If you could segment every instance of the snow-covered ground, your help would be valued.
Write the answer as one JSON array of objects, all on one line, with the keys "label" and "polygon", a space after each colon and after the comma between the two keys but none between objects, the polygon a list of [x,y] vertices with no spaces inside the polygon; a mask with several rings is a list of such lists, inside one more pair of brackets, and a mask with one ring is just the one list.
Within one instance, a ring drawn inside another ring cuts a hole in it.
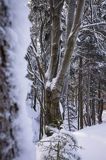
[{"label": "snow-covered ground", "polygon": [[74,134],[76,137],[78,141],[78,144],[83,148],[79,150],[79,152],[82,158],[82,160],[106,160],[106,152],[105,154],[106,150],[106,111],[104,111],[103,118],[103,124],[98,124],[94,126],[90,127],[88,127],[79,131],[75,132]]}]

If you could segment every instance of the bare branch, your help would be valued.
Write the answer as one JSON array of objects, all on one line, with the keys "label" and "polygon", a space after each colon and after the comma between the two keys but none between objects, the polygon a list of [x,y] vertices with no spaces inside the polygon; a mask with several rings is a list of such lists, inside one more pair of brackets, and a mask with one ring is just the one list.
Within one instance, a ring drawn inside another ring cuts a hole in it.
[{"label": "bare branch", "polygon": [[35,45],[33,39],[31,39],[32,41],[33,46],[35,50],[36,51],[33,51],[34,54],[36,59],[39,71],[40,75],[41,80],[42,79],[45,79],[45,75],[43,70],[41,66],[41,63],[40,63],[38,55],[36,54],[37,52],[36,46]]},{"label": "bare branch", "polygon": [[57,7],[56,5],[54,9],[60,8],[61,4],[62,6],[64,2],[64,0],[61,0],[57,5]]},{"label": "bare branch", "polygon": [[44,86],[44,82],[39,78],[40,77],[36,75],[38,74],[34,73],[34,76],[38,79],[40,83]]}]

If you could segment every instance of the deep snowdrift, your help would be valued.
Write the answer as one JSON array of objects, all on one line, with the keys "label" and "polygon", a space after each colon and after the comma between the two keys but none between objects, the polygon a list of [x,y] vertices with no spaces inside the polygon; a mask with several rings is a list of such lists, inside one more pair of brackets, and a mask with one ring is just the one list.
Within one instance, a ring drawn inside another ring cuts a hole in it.
[{"label": "deep snowdrift", "polygon": [[79,152],[82,158],[82,160],[106,160],[106,152],[105,154],[106,150],[106,110],[103,115],[103,124],[99,124],[91,127],[88,127],[79,131],[75,132],[74,134],[76,137],[78,141],[78,143],[82,148]]}]

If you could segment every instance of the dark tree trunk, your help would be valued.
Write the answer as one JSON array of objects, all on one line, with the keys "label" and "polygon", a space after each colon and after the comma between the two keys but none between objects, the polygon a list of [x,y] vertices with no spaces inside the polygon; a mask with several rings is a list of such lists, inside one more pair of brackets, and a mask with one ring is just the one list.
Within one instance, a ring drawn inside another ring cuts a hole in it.
[{"label": "dark tree trunk", "polygon": [[50,126],[59,128],[60,124],[62,123],[62,119],[60,111],[59,103],[59,99],[60,100],[58,96],[57,97],[55,92],[52,92],[48,90],[46,90],[46,118],[45,116],[46,121],[46,125],[50,125]]},{"label": "dark tree trunk", "polygon": [[83,96],[82,93],[83,95],[82,90],[82,57],[80,57],[79,62],[79,78],[78,91],[78,129],[82,129],[83,127],[83,98],[82,100]]},{"label": "dark tree trunk", "polygon": [[100,81],[99,79],[98,92],[98,107],[97,111],[98,115],[98,123],[102,123],[102,119],[103,107],[103,99],[101,99],[101,90]]},{"label": "dark tree trunk", "polygon": [[90,100],[89,102],[90,95],[90,75],[89,66],[88,69],[88,75],[86,80],[87,82],[87,99],[86,112],[87,124],[85,125],[90,126],[91,126],[91,118],[90,105]]},{"label": "dark tree trunk", "polygon": [[61,92],[60,92],[58,87],[55,88],[51,90],[51,89],[50,85],[49,87],[46,87],[45,94],[45,125],[47,126],[46,131],[47,136],[49,136],[53,134],[51,127],[60,129],[60,125],[62,124],[63,120],[60,110],[60,104],[59,106],[60,100],[60,98]]},{"label": "dark tree trunk", "polygon": [[96,119],[95,115],[96,117],[95,112],[95,99],[92,99],[91,102],[91,111],[92,115],[91,113],[92,121],[92,125],[95,125],[96,123]]},{"label": "dark tree trunk", "polygon": [[45,107],[44,96],[44,91],[42,87],[42,92],[41,101],[43,102],[43,106],[42,107],[41,105],[40,112],[40,127],[39,138],[40,140],[43,136],[44,128],[44,112],[43,107],[44,105]]}]

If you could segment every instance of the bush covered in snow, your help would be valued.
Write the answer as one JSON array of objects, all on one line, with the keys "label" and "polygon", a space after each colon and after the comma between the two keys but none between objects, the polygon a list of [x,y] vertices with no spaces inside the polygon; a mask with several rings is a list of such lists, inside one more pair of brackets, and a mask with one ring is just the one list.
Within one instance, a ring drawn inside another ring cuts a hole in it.
[{"label": "bush covered in snow", "polygon": [[60,130],[58,133],[54,133],[52,136],[45,138],[42,139],[37,145],[37,160],[80,160],[80,158],[77,153],[78,146],[74,136],[69,132],[64,130]]}]

